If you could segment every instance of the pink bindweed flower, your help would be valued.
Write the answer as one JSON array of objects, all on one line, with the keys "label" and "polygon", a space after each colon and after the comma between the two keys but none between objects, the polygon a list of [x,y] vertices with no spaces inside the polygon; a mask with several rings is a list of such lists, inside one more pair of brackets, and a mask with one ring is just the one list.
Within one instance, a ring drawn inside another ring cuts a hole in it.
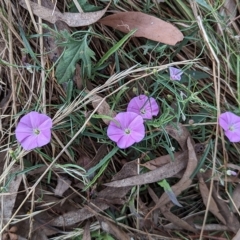
[{"label": "pink bindweed flower", "polygon": [[151,97],[147,97],[146,95],[140,95],[138,96],[133,98],[129,103],[127,108],[127,112],[134,112],[143,117],[143,119],[151,119],[159,113],[159,107],[155,99]]},{"label": "pink bindweed flower", "polygon": [[181,80],[181,76],[183,73],[184,72],[180,69],[173,67],[169,67],[170,77],[171,80],[175,80],[179,81]]},{"label": "pink bindweed flower", "polygon": [[232,176],[237,176],[239,174],[236,172],[231,170],[227,170],[226,173],[227,175]]},{"label": "pink bindweed flower", "polygon": [[108,127],[107,132],[108,137],[113,141],[116,142],[118,147],[122,149],[124,149],[132,145],[137,142],[139,142],[144,138],[145,134],[145,128],[143,122],[143,118],[137,114],[133,112],[122,112],[117,114],[115,118],[111,121]]},{"label": "pink bindweed flower", "polygon": [[220,125],[223,129],[226,135],[230,142],[239,142],[240,140],[240,117],[231,112],[224,112],[226,113],[222,113],[219,117],[219,123]]},{"label": "pink bindweed flower", "polygon": [[52,119],[46,115],[34,111],[27,114],[23,117],[20,120],[20,121],[17,126],[15,132],[17,140],[19,141],[21,145],[25,150],[29,150],[46,145],[50,142],[51,137]]}]

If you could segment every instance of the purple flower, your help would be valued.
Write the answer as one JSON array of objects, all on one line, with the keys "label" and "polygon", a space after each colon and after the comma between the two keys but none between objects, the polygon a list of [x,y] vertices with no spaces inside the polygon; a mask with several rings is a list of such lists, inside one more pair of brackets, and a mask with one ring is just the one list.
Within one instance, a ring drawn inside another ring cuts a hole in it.
[{"label": "purple flower", "polygon": [[113,141],[116,142],[118,147],[123,149],[128,147],[132,145],[137,142],[139,142],[144,138],[145,134],[145,128],[143,122],[143,118],[137,114],[133,112],[122,112],[117,114],[115,118],[111,121],[108,127],[107,132],[108,137]]},{"label": "purple flower", "polygon": [[133,98],[129,103],[127,108],[127,112],[134,112],[141,116],[145,119],[151,119],[159,113],[159,107],[155,99],[151,97],[150,98],[145,95],[140,95],[138,96]]},{"label": "purple flower", "polygon": [[229,170],[227,170],[226,173],[227,175],[232,176],[237,176],[238,175],[235,171]]},{"label": "purple flower", "polygon": [[219,116],[219,123],[221,127],[222,127],[225,132],[225,134],[231,143],[232,142],[239,142],[240,140],[240,117],[231,112],[225,112]]},{"label": "purple flower", "polygon": [[45,114],[41,114],[33,111],[27,114],[23,117],[21,119],[16,128],[15,132],[17,140],[19,141],[21,145],[25,150],[29,150],[46,145],[50,142],[51,137],[52,119],[46,115]]},{"label": "purple flower", "polygon": [[178,69],[174,67],[169,67],[170,77],[171,80],[175,80],[179,81],[181,80],[181,76],[183,73],[184,72],[180,69]]}]

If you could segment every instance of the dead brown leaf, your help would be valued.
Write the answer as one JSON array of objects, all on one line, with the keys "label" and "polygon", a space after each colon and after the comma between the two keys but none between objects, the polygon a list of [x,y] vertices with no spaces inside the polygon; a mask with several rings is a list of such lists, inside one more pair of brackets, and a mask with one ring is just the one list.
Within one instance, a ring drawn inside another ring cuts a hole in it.
[{"label": "dead brown leaf", "polygon": [[[56,11],[53,12],[51,9],[41,6],[33,2],[29,1],[33,14],[34,14],[43,19],[53,24],[57,22],[57,21],[61,21],[65,22],[68,26],[72,27],[87,26],[94,23],[100,19],[105,13],[108,7],[108,5],[105,9],[98,11],[94,12],[80,13],[73,13],[67,12],[63,13]],[[24,0],[20,0],[19,2],[21,6],[27,9],[27,6]]]},{"label": "dead brown leaf", "polygon": [[[172,187],[172,191],[174,192],[176,197],[183,191],[188,188],[191,184],[192,183],[192,179],[190,177],[194,171],[197,166],[198,160],[190,137],[189,136],[187,140],[188,154],[188,162],[187,167],[182,177],[178,183]],[[169,197],[164,193],[160,199],[159,202],[160,204],[164,205],[170,201]],[[163,201],[160,201],[161,200]]]},{"label": "dead brown leaf", "polygon": [[[192,181],[190,178],[191,175],[195,169],[197,165],[197,159],[193,145],[190,137],[188,137],[187,142],[188,152],[189,158],[187,167],[185,172],[182,178],[177,184],[172,187],[172,189],[175,195],[178,196],[181,192],[189,187]],[[166,205],[170,200],[165,192],[161,197],[156,205],[150,213],[157,208],[160,208],[161,213],[172,223],[179,227],[188,231],[195,232],[197,232],[197,229],[193,226],[192,226],[187,222],[185,220],[181,219],[172,213],[170,211],[171,206],[166,206]]]},{"label": "dead brown leaf", "polygon": [[233,208],[234,209],[232,209],[235,214],[237,211],[238,208],[239,210],[240,206],[240,185],[238,184],[235,189],[234,189],[232,198],[234,203],[237,208],[237,210],[234,206]]},{"label": "dead brown leaf", "polygon": [[35,231],[34,231],[31,237],[31,240],[48,240],[49,239],[45,233],[45,232],[39,229]]},{"label": "dead brown leaf", "polygon": [[236,17],[237,11],[237,4],[235,0],[226,0],[222,1],[224,2],[222,6],[219,10],[219,13],[224,16],[228,16],[231,18],[229,19],[234,19]]},{"label": "dead brown leaf", "polygon": [[[189,137],[187,141],[188,153],[188,160],[187,167],[182,177],[178,183],[171,187],[176,197],[183,191],[188,188],[191,184],[192,183],[192,179],[190,177],[195,169],[198,163],[196,154],[190,137]],[[170,199],[166,193],[163,193],[158,202],[153,209],[149,212],[145,218],[147,218],[150,213],[156,209],[167,204],[167,203],[171,201]],[[167,163],[165,166],[168,165]]]},{"label": "dead brown leaf", "polygon": [[134,29],[137,29],[133,36],[138,37],[144,37],[151,40],[171,45],[175,45],[178,42],[183,40],[183,34],[175,26],[160,19],[156,17],[140,12],[122,12],[110,15],[98,21],[103,24],[114,28],[125,33],[127,33]]},{"label": "dead brown leaf", "polygon": [[213,199],[214,199],[220,211],[220,212],[224,218],[226,222],[226,224],[229,229],[230,230],[235,233],[237,233],[240,227],[240,225],[239,221],[235,215],[234,216],[233,212],[229,211],[229,208],[227,204],[221,199],[219,197],[215,186],[214,185],[212,192]]},{"label": "dead brown leaf", "polygon": [[84,231],[83,235],[82,240],[91,240],[90,229],[90,223],[88,220],[86,224],[84,227]]},{"label": "dead brown leaf", "polygon": [[91,159],[88,157],[83,155],[77,162],[78,165],[82,167],[86,170],[88,170],[92,167],[96,165],[107,153],[107,146],[106,144],[102,144],[98,149],[96,154],[94,158],[92,159]]},{"label": "dead brown leaf", "polygon": [[[79,210],[74,211],[70,211],[64,214],[53,219],[51,223],[52,226],[59,226],[57,227],[66,226],[70,226],[76,223],[80,222],[89,218],[96,215],[97,212],[106,210],[110,206],[107,203],[102,201],[102,199],[108,199],[109,202],[111,198],[112,199],[118,199],[116,198],[122,199],[128,193],[131,188],[132,187],[125,187],[119,188],[107,187],[97,194],[97,198],[91,201],[89,205],[86,206]],[[115,180],[125,178],[129,176],[136,175],[137,173],[137,165],[136,161],[131,161],[133,162],[126,163],[123,167],[113,178],[113,180]]]},{"label": "dead brown leaf", "polygon": [[[98,108],[97,111],[98,114],[100,115],[104,115],[112,118],[115,117],[116,113],[112,110],[111,109],[108,103],[100,96],[96,94],[94,95],[92,95],[90,99],[94,108]],[[110,123],[111,119],[102,118],[103,121],[108,125]],[[89,91],[87,91],[85,92],[89,93]],[[101,102],[102,100],[102,104]],[[100,103],[100,107],[99,105]]]},{"label": "dead brown leaf", "polygon": [[240,238],[240,229],[239,229],[235,236],[231,239],[233,240],[239,240]]},{"label": "dead brown leaf", "polygon": [[55,187],[54,194],[57,196],[63,197],[62,196],[67,189],[68,189],[71,184],[71,181],[65,177],[60,177],[62,176],[58,177],[57,184],[56,189]]},{"label": "dead brown leaf", "polygon": [[166,132],[178,142],[182,149],[182,150],[186,150],[188,149],[187,144],[187,140],[189,136],[190,138],[190,134],[186,127],[179,123],[180,124],[172,125],[168,125],[164,128]]},{"label": "dead brown leaf", "polygon": [[[18,189],[22,180],[23,175],[22,174],[18,174],[12,179],[11,180],[7,188],[7,192],[3,194],[1,194],[0,199],[1,197],[0,213],[2,217],[3,215],[3,222],[5,226],[9,220],[10,220],[15,203],[18,191]],[[8,175],[8,176],[12,176],[10,175],[20,171],[20,167],[18,166],[13,166]]]},{"label": "dead brown leaf", "polygon": [[172,162],[168,163],[161,167],[149,172],[135,176],[128,178],[104,184],[104,185],[114,187],[120,187],[133,186],[146,184],[156,182],[162,180],[162,179],[171,177],[175,175],[175,174],[179,172],[186,167],[187,163],[185,159],[185,153],[183,152]]},{"label": "dead brown leaf", "polygon": [[[201,174],[198,174],[199,183],[199,187],[202,198],[205,205],[206,207],[208,200],[209,194],[209,190]],[[226,224],[226,222],[222,215],[221,214],[216,203],[212,197],[211,198],[209,209],[209,211],[213,214],[224,224]]]},{"label": "dead brown leaf", "polygon": [[113,239],[122,240],[129,240],[130,238],[122,229],[113,223],[112,223],[109,221],[108,221],[101,217],[98,217],[99,222],[102,229],[104,231],[114,236],[115,238]]},{"label": "dead brown leaf", "polygon": [[[64,48],[57,45],[56,40],[57,37],[54,32],[49,29],[54,29],[56,28],[59,32],[64,30],[69,32],[71,31],[67,24],[58,20],[55,24],[55,26],[52,24],[46,21],[43,22],[48,25],[49,28],[43,28],[44,35],[43,38],[44,42],[44,46],[46,50],[47,54],[49,58],[52,62],[56,62],[61,55],[63,51]],[[42,6],[53,11],[60,12],[56,6],[50,1],[52,0],[41,0],[41,2]],[[35,0],[34,0],[35,2],[37,1]]]},{"label": "dead brown leaf", "polygon": [[[154,170],[164,165],[173,161],[170,155],[168,154],[154,159],[147,162],[143,164],[140,165],[143,166],[150,170]],[[173,154],[175,160],[179,158],[183,159],[188,157],[188,153],[186,150],[183,152],[177,152]]]},{"label": "dead brown leaf", "polygon": [[194,232],[198,232],[197,231],[195,228],[185,221],[181,219],[172,213],[170,212],[169,208],[168,208],[165,206],[161,206],[161,208],[160,208],[162,213],[166,218],[167,219],[172,223],[179,227],[188,231]]}]

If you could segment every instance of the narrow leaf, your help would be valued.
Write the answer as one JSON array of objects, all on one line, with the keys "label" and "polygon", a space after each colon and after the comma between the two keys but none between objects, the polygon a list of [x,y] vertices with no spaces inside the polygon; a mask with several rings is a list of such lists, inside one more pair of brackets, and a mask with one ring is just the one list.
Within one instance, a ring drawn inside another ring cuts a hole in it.
[{"label": "narrow leaf", "polygon": [[183,206],[178,202],[178,201],[175,194],[174,193],[171,188],[169,184],[166,180],[167,179],[163,179],[163,180],[157,183],[163,188],[165,192],[173,203],[178,206],[181,207]]},{"label": "narrow leaf", "polygon": [[126,42],[129,38],[130,37],[136,32],[136,29],[133,30],[123,37],[120,41],[107,51],[97,64],[96,67],[97,68],[103,64],[104,62],[105,61],[115,52]]}]

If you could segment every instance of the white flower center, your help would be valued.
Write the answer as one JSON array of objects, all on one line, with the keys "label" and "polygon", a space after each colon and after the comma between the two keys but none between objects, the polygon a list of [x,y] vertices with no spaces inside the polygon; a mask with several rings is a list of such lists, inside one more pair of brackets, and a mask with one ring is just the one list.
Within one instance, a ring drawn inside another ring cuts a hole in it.
[{"label": "white flower center", "polygon": [[140,113],[144,115],[146,113],[146,109],[142,108],[140,111]]},{"label": "white flower center", "polygon": [[35,135],[39,135],[40,134],[40,130],[38,129],[34,129],[33,132]]},{"label": "white flower center", "polygon": [[127,128],[124,130],[125,134],[130,134],[131,132],[131,130]]},{"label": "white flower center", "polygon": [[235,129],[233,125],[231,126],[229,126],[229,130],[233,132]]}]

